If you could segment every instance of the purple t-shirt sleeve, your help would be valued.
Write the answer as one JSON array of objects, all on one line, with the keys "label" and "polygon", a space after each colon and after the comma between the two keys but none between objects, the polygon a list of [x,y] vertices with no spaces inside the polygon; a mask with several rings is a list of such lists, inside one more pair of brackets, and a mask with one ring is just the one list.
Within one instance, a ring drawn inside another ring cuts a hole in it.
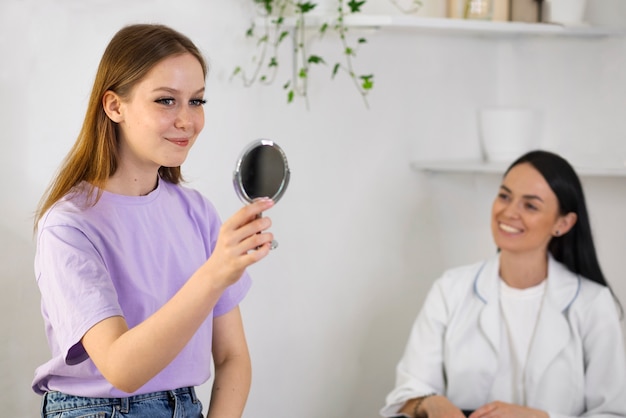
[{"label": "purple t-shirt sleeve", "polygon": [[98,252],[84,234],[76,228],[68,226],[51,226],[41,230],[38,243],[35,270],[42,297],[42,313],[46,319],[47,331],[53,333],[56,346],[52,347],[53,355],[63,355],[67,364],[76,364],[86,359],[87,355],[80,342],[84,334],[97,323],[109,317],[124,315],[119,305],[116,291],[108,272]]},{"label": "purple t-shirt sleeve", "polygon": [[238,305],[243,300],[250,288],[252,283],[250,278],[246,271],[244,272],[241,278],[235,283],[226,289],[218,301],[213,311],[213,316],[217,317],[227,313]]}]

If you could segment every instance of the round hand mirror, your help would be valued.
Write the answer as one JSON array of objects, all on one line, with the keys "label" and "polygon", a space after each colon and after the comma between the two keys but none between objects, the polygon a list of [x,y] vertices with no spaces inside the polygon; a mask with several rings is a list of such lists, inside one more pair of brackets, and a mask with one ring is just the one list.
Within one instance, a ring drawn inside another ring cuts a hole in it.
[{"label": "round hand mirror", "polygon": [[[238,159],[233,176],[234,187],[237,194],[244,203],[251,203],[257,198],[267,197],[276,202],[283,196],[289,182],[290,172],[286,156],[281,147],[271,140],[259,139],[249,144],[242,152]],[[272,248],[277,247],[275,240],[272,244]]]}]

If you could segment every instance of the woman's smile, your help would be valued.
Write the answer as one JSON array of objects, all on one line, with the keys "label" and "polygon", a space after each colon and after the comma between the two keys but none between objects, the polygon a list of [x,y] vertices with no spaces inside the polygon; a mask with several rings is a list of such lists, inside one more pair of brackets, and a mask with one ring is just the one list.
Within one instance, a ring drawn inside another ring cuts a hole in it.
[{"label": "woman's smile", "polygon": [[166,138],[166,140],[178,146],[182,147],[186,147],[189,145],[190,141],[190,139],[186,138]]},{"label": "woman's smile", "polygon": [[521,229],[519,229],[507,224],[500,222],[498,225],[499,229],[507,233],[514,234],[522,233],[524,231]]}]

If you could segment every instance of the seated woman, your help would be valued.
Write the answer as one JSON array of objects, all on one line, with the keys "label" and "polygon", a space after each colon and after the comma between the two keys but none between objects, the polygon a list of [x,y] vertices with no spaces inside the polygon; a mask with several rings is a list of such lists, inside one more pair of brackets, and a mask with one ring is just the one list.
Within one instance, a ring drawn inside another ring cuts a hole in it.
[{"label": "seated woman", "polygon": [[560,156],[544,151],[532,151],[522,156],[508,168],[492,207],[491,227],[498,254],[489,260],[447,271],[434,283],[412,328],[405,352],[397,367],[396,386],[386,399],[386,404],[380,412],[383,417],[401,416],[437,418],[453,418],[468,415],[472,418],[523,417],[626,417],[626,356],[620,322],[621,306],[605,280],[597,259],[581,183],[571,165]]}]

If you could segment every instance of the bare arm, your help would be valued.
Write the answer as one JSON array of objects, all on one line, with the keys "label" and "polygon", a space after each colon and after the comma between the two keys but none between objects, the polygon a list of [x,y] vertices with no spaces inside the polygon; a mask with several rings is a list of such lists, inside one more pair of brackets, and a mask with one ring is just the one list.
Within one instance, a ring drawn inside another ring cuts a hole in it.
[{"label": "bare arm", "polygon": [[260,200],[241,209],[223,224],[213,254],[171,299],[156,312],[134,328],[129,329],[124,319],[118,316],[103,320],[87,331],[82,340],[83,346],[98,369],[113,386],[127,393],[136,391],[167,366],[185,346],[209,314],[225,289],[239,279],[247,267],[263,258],[269,253],[272,234],[264,231],[272,225],[270,219],[266,217],[256,219],[256,215],[270,208],[274,203],[268,200]]},{"label": "bare arm", "polygon": [[219,317],[214,320],[213,345],[213,355],[215,366],[215,379],[213,385],[211,400],[207,418],[241,418],[249,391],[251,379],[251,363],[239,308],[235,308],[228,313]]},{"label": "bare arm", "polygon": [[512,404],[498,401],[494,401],[482,406],[470,415],[470,418],[549,418],[549,414],[542,410]]},{"label": "bare arm", "polygon": [[[438,395],[433,396],[429,396],[421,400],[417,398],[407,401],[399,412],[404,413],[410,417],[415,418],[463,418],[465,417],[462,411],[451,403],[446,397]],[[416,406],[418,407],[416,412]]]}]

